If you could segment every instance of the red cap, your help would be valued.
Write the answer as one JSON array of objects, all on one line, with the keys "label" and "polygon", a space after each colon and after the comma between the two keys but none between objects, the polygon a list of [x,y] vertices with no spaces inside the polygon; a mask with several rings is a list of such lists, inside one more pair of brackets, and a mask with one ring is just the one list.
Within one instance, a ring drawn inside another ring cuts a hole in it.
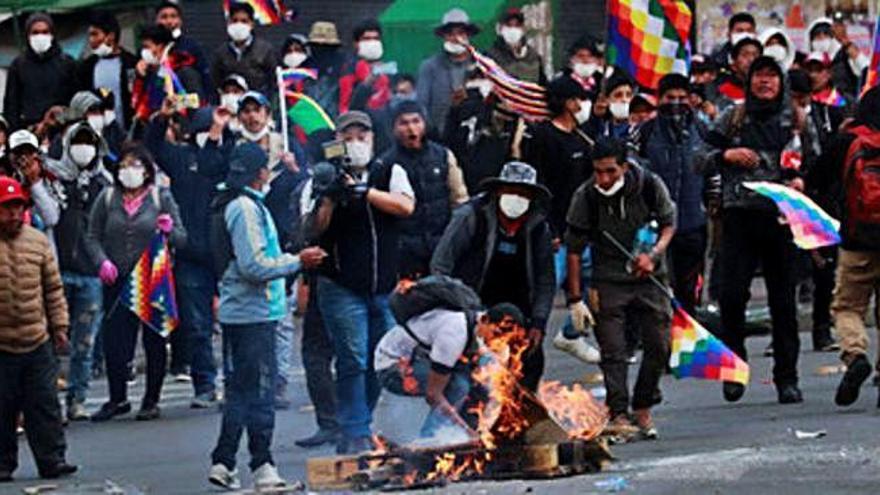
[{"label": "red cap", "polygon": [[808,65],[812,63],[817,63],[825,67],[829,67],[833,64],[831,58],[828,53],[820,52],[811,52],[805,61],[804,65]]},{"label": "red cap", "polygon": [[13,178],[5,176],[0,176],[0,204],[4,204],[11,201],[18,200],[23,202],[27,201],[27,198],[23,191],[21,184]]},{"label": "red cap", "polygon": [[523,12],[519,8],[515,7],[511,7],[506,10],[502,16],[501,21],[504,23],[508,22],[511,19],[516,19],[523,24],[525,21],[525,17]]}]

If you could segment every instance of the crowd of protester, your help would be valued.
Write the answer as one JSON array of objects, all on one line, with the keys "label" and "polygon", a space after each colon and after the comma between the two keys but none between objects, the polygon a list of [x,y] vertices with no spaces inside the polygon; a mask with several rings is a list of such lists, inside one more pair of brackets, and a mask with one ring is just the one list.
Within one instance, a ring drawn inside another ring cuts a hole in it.
[{"label": "crowd of protester", "polygon": [[[23,426],[42,477],[59,477],[77,470],[66,461],[62,421],[107,421],[132,411],[126,386],[134,374],[138,332],[146,355],[146,387],[136,419],[157,420],[164,377],[193,382],[192,408],[223,406],[223,420],[208,479],[230,489],[238,486],[235,455],[246,428],[255,483],[261,487],[283,484],[271,456],[275,409],[290,407],[291,312],[302,316],[302,360],[319,430],[296,443],[304,449],[334,442],[340,455],[372,449],[373,412],[383,388],[415,396],[396,364],[425,346],[416,374],[433,411],[422,432],[429,436],[444,419],[470,427],[461,407],[469,392],[468,375],[457,363],[489,326],[504,321],[526,329],[523,386],[536,391],[544,368],[543,340],[552,331],[552,345],[587,363],[597,363],[603,371],[612,429],[658,437],[650,409],[663,401],[659,385],[667,366],[672,305],[655,283],[669,284],[684,311],[701,315],[710,302],[720,308],[720,324],[707,326],[744,360],[751,281],[759,273],[766,282],[772,332],[773,379],[780,404],[801,402],[797,303],[804,286],[812,290],[812,343],[815,351],[840,351],[847,368],[834,400],[851,405],[872,369],[864,320],[872,296],[880,286],[880,185],[876,169],[880,144],[880,89],[858,94],[867,62],[839,22],[818,18],[808,28],[808,50],[800,52],[781,28],[757,34],[755,18],[742,12],[729,18],[729,36],[713,54],[693,56],[689,74],[666,74],[656,90],[641,87],[621,68],[605,65],[602,41],[586,34],[566,49],[559,72],[553,75],[530,43],[524,13],[510,8],[497,20],[497,39],[485,52],[512,76],[546,86],[549,119],[529,122],[499,99],[465,47],[479,30],[462,8],[448,11],[436,27],[439,51],[422,62],[416,77],[386,72],[380,23],[368,19],[355,28],[347,51],[333,22],[315,22],[307,35],[291,33],[279,49],[255,33],[255,14],[250,5],[232,2],[227,20],[228,40],[209,53],[186,33],[179,4],[165,0],[139,35],[140,51],[134,55],[120,45],[120,25],[111,13],[95,12],[88,24],[88,57],[75,61],[59,47],[50,15],[33,13],[24,24],[27,48],[9,67],[0,131],[0,448],[0,481],[10,480],[17,465],[16,424]],[[180,325],[167,339],[148,329],[119,300],[126,279],[156,230],[166,235],[173,252]],[[772,202],[742,186],[749,181],[774,181],[805,193],[842,222],[842,245],[807,252],[797,249]],[[491,310],[474,322],[452,311],[429,311],[398,326],[388,300],[399,281],[431,276],[457,278]],[[334,120],[335,130],[307,134],[280,124],[276,67],[314,69],[318,77],[294,83]],[[106,376],[110,399],[96,411],[85,410],[90,380]],[[56,398],[57,353],[69,351],[64,414]],[[548,326],[554,298],[563,289],[570,313],[559,329]],[[746,386],[731,382],[722,385],[725,400],[740,401]],[[643,350],[635,388],[628,392],[627,371]],[[216,323],[223,330],[220,372],[213,345]],[[342,156],[329,156],[334,140],[343,146]],[[596,347],[586,340],[592,326]]]}]

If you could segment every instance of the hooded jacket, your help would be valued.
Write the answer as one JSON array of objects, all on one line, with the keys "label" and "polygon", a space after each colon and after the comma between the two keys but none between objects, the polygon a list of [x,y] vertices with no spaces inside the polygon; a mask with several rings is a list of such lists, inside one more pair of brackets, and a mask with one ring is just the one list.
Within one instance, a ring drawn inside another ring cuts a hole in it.
[{"label": "hooded jacket", "polygon": [[[62,154],[60,160],[47,160],[46,165],[50,172],[54,174],[61,186],[61,212],[58,224],[53,228],[61,272],[69,272],[81,275],[94,276],[94,266],[86,248],[86,235],[88,231],[90,210],[103,189],[112,183],[112,176],[102,165],[103,158],[106,154],[106,146],[104,142],[86,122],[80,122],[70,127],[62,136]],[[80,132],[89,132],[98,143],[97,152],[91,163],[82,168],[73,161],[70,155],[71,139]]]},{"label": "hooded jacket", "polygon": [[776,27],[771,27],[761,32],[759,39],[762,45],[766,46],[768,40],[777,35],[782,37],[786,46],[787,52],[786,58],[781,63],[783,70],[787,71],[793,64],[797,50],[797,48],[786,31]]},{"label": "hooded jacket", "polygon": [[[834,87],[844,93],[851,95],[859,95],[860,79],[863,73],[868,66],[869,61],[865,55],[860,53],[858,57],[854,60],[850,59],[844,46],[835,39],[832,42],[832,49],[828,54],[832,61],[832,80]],[[823,17],[815,20],[809,24],[807,31],[808,39],[808,43],[812,45],[812,38],[811,34],[816,27],[822,24],[833,25],[833,21],[829,18]],[[811,46],[808,47],[812,50]]]},{"label": "hooded jacket", "polygon": [[[761,102],[748,91],[745,104],[730,107],[721,114],[706,137],[705,143],[696,149],[695,170],[708,173],[720,171],[722,178],[722,203],[724,208],[738,208],[753,209],[775,212],[776,208],[772,201],[744,187],[743,182],[754,181],[780,182],[797,177],[797,172],[780,168],[780,158],[783,150],[793,137],[794,116],[783,86],[785,79],[779,66],[768,57],[760,57],[752,66],[745,88],[750,88],[752,79],[757,69],[769,67],[774,68],[780,78],[780,93],[773,102]],[[749,148],[757,152],[761,159],[758,166],[751,169],[725,163],[723,156],[726,150],[741,147]],[[810,149],[810,133],[801,133],[803,151]]]},{"label": "hooded jacket", "polygon": [[[497,201],[494,194],[480,194],[454,212],[453,217],[436,247],[430,265],[431,273],[451,276],[459,279],[479,293],[486,282],[486,275],[497,247],[499,223]],[[549,205],[542,201],[533,201],[528,218],[520,229],[525,238],[528,290],[531,307],[521,309],[530,316],[532,328],[545,329],[550,313],[555,290],[554,261],[551,230],[547,218]]]},{"label": "hooded jacket", "polygon": [[41,121],[46,111],[54,105],[67,105],[76,91],[80,86],[77,81],[76,61],[62,51],[56,41],[45,54],[36,54],[29,45],[25,52],[14,59],[8,71],[4,101],[4,114],[12,129],[24,128]]}]

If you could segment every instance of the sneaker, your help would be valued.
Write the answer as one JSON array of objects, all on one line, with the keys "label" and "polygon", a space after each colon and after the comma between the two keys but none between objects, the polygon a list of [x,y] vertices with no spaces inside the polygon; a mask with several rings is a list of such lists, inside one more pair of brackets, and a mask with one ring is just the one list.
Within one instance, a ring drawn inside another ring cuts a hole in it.
[{"label": "sneaker", "polygon": [[745,390],[745,385],[735,382],[723,382],[723,395],[725,400],[729,402],[736,402],[740,400],[744,394]]},{"label": "sneaker", "polygon": [[617,437],[630,438],[639,432],[639,428],[633,425],[628,415],[624,413],[621,413],[614,416],[605,427],[603,434]]},{"label": "sneaker", "polygon": [[102,405],[99,411],[91,415],[90,420],[93,422],[101,422],[109,420],[116,416],[129,413],[132,410],[130,402],[125,401],[120,403],[108,402]]},{"label": "sneaker", "polygon": [[217,394],[215,390],[211,390],[211,391],[199,394],[194,397],[190,403],[190,407],[194,409],[207,409],[212,408],[218,405],[219,403]]},{"label": "sneaker", "polygon": [[566,338],[560,330],[553,340],[553,346],[558,349],[569,354],[574,357],[588,364],[598,364],[601,360],[601,356],[599,350],[587,343],[584,339],[579,337],[572,339]]},{"label": "sneaker", "polygon": [[307,448],[317,447],[329,443],[335,443],[338,435],[337,431],[320,428],[316,433],[306,438],[301,439],[294,442],[298,447]]},{"label": "sneaker", "polygon": [[69,402],[66,413],[66,416],[69,421],[86,421],[90,419],[90,415],[86,410],[83,403],[78,401],[74,401],[70,403]]},{"label": "sneaker", "polygon": [[214,485],[229,490],[237,490],[241,487],[237,470],[229,470],[223,463],[218,463],[212,465],[209,471],[209,482]]},{"label": "sneaker", "polygon": [[864,355],[858,355],[848,364],[847,369],[838,387],[835,397],[835,403],[839,406],[848,406],[854,403],[858,398],[861,386],[871,373],[871,366],[867,359]]},{"label": "sneaker", "polygon": [[138,421],[149,421],[157,419],[160,417],[160,409],[157,404],[143,404],[137,414],[135,419]]},{"label": "sneaker", "polygon": [[257,490],[276,487],[282,487],[287,484],[285,480],[281,478],[275,466],[267,462],[253,471],[252,475],[253,479],[254,485]]},{"label": "sneaker", "polygon": [[648,440],[653,440],[657,439],[659,435],[653,420],[650,409],[644,409],[633,410],[633,415],[641,437]]},{"label": "sneaker", "polygon": [[62,461],[48,468],[39,470],[40,477],[46,479],[55,479],[73,474],[78,471],[78,466],[69,464],[66,462]]},{"label": "sneaker", "polygon": [[778,402],[781,404],[794,404],[803,402],[803,398],[802,393],[796,385],[785,385],[777,389],[778,395]]},{"label": "sneaker", "polygon": [[829,336],[828,337],[813,340],[813,352],[835,352],[840,350],[840,347],[838,343],[834,341],[834,339]]}]

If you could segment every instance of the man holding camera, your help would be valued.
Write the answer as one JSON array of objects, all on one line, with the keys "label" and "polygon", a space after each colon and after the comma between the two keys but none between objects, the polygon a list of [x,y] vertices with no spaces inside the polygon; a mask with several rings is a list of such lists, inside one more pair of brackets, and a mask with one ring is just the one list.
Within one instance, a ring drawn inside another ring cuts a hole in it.
[{"label": "man holding camera", "polygon": [[314,180],[305,186],[304,197],[313,199],[304,202],[303,215],[309,215],[307,226],[330,257],[321,265],[317,285],[319,308],[336,350],[336,375],[337,417],[340,430],[336,453],[349,454],[372,449],[370,425],[372,421],[372,411],[379,397],[380,387],[375,375],[371,357],[379,340],[395,323],[388,307],[388,296],[396,285],[399,219],[410,216],[415,209],[415,195],[404,167],[373,159],[373,125],[368,115],[357,110],[340,115],[336,123],[336,137],[345,143],[346,154],[333,172],[327,170],[331,164],[316,165]]}]

